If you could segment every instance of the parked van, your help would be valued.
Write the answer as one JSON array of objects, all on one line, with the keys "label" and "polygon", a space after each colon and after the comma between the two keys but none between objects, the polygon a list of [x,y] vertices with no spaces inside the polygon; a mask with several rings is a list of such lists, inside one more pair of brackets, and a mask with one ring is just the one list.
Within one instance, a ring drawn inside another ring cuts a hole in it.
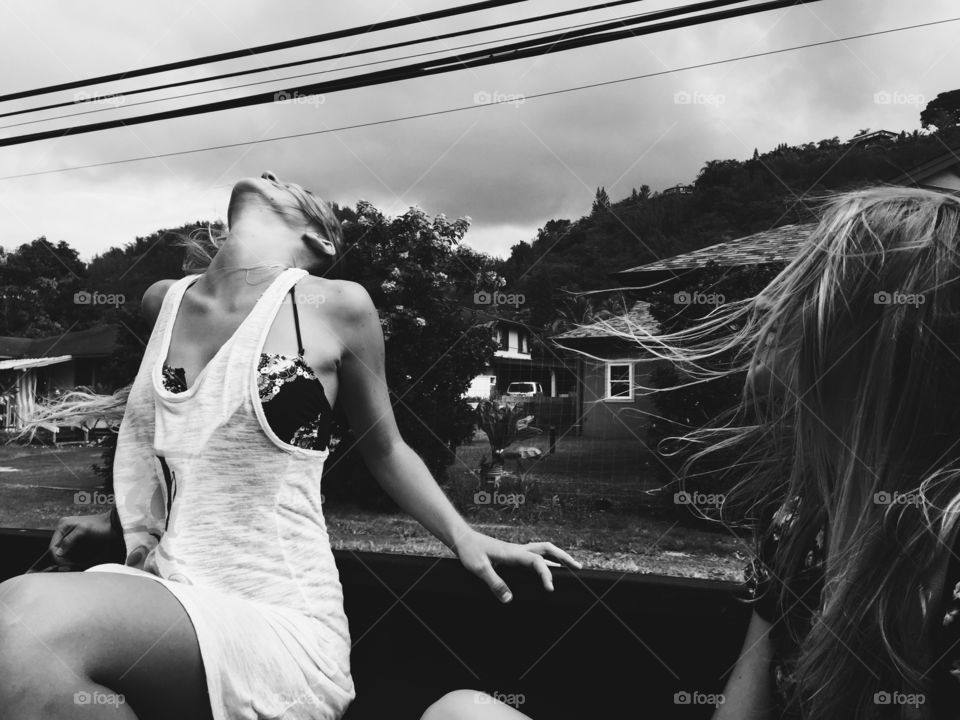
[{"label": "parked van", "polygon": [[543,396],[543,391],[540,383],[525,381],[520,382],[511,382],[508,386],[507,390],[505,394],[508,396],[530,398]]}]

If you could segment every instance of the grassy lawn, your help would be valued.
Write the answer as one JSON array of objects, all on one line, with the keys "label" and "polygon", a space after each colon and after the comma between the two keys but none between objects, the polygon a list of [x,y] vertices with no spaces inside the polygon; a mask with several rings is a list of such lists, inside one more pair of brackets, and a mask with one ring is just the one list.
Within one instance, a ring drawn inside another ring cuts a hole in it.
[{"label": "grassy lawn", "polygon": [[[544,494],[549,496],[558,495],[561,499],[576,503],[578,499],[613,510],[634,511],[652,502],[645,493],[657,486],[653,473],[656,460],[646,448],[636,440],[599,440],[568,436],[559,439],[554,454],[549,454],[549,438],[544,434],[516,444],[539,449],[542,453],[539,458],[523,461],[522,471],[539,483]],[[484,432],[477,431],[473,440],[458,449],[457,460],[448,470],[452,482],[475,482],[475,472],[479,466],[481,458],[488,458],[490,451]],[[517,467],[515,462],[508,461],[505,469],[516,472]]]},{"label": "grassy lawn", "polygon": [[[541,482],[548,497],[555,495],[565,499],[606,497],[612,500],[618,511],[549,512],[535,515],[489,510],[469,514],[469,521],[480,530],[501,539],[517,542],[548,540],[570,552],[588,568],[627,572],[740,580],[745,544],[728,533],[693,528],[636,511],[649,482],[645,453],[636,442],[592,441],[565,439],[560,442],[557,453],[524,464],[524,469]],[[99,485],[91,466],[99,461],[100,449],[92,445],[59,448],[0,445],[0,527],[51,529],[60,517],[102,512],[110,505],[77,504],[75,496],[79,489],[93,490]],[[330,505],[325,509],[331,538],[335,548],[450,557],[450,552],[412,518]],[[488,447],[481,436],[460,450],[459,461],[451,470],[451,478],[466,483],[472,482],[471,473]],[[546,447],[546,438],[537,438],[525,444]]]}]

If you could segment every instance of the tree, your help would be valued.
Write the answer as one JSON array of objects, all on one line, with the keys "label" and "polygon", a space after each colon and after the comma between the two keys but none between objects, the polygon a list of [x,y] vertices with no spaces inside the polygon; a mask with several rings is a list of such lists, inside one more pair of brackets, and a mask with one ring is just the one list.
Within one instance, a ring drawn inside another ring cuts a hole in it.
[{"label": "tree", "polygon": [[159,279],[176,279],[184,276],[183,266],[185,251],[181,244],[184,238],[196,232],[220,232],[223,228],[221,224],[198,221],[176,228],[159,230],[145,237],[139,237],[120,248],[112,248],[92,258],[82,290],[113,296],[121,301],[114,304],[84,306],[97,323],[113,323],[119,325],[118,348],[99,376],[107,390],[111,391],[132,381],[138,370],[151,329],[140,312],[141,299],[147,288]]},{"label": "tree", "polygon": [[592,213],[597,213],[610,207],[610,200],[607,193],[603,187],[598,187],[596,193],[592,208]]},{"label": "tree", "polygon": [[[482,290],[492,291],[504,282],[492,269],[493,260],[459,245],[469,226],[469,219],[449,221],[441,214],[431,219],[421,210],[413,207],[397,218],[386,218],[370,203],[362,201],[357,206],[355,222],[345,222],[346,275],[366,288],[378,309],[386,343],[386,376],[394,412],[404,440],[421,456],[438,481],[443,482],[458,445],[472,436],[474,420],[470,407],[461,397],[473,379],[491,363],[495,346],[491,333],[464,306],[464,299]],[[344,430],[343,440],[332,450],[324,480],[325,494],[333,499],[347,500],[379,508],[392,508],[392,504],[380,490],[357,452],[356,438]]]},{"label": "tree", "polygon": [[939,131],[960,126],[960,89],[938,94],[934,99],[930,101],[922,112],[920,118],[922,127],[927,129],[933,126]]},{"label": "tree", "polygon": [[95,321],[73,300],[86,274],[86,266],[79,258],[78,252],[63,240],[54,245],[43,236],[31,242],[21,245],[0,264],[0,334],[24,337],[42,337],[91,326]]}]

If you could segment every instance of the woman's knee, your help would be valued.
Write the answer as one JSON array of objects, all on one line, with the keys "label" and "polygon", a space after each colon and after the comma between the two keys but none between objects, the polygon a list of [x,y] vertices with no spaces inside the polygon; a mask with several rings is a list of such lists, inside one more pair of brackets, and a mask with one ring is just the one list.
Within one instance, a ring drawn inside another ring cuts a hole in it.
[{"label": "woman's knee", "polygon": [[0,654],[7,654],[7,648],[15,648],[20,652],[30,652],[45,653],[56,652],[59,641],[77,619],[69,610],[69,603],[63,598],[51,597],[49,579],[35,574],[16,576],[0,583]]},{"label": "woman's knee", "polygon": [[[21,645],[41,645],[41,635],[46,635],[48,628],[39,623],[37,615],[43,599],[35,581],[30,575],[22,575],[3,581],[0,585],[0,655],[6,657],[11,649],[22,650]],[[32,642],[26,642],[32,635],[36,639]]]},{"label": "woman's knee", "polygon": [[42,601],[36,583],[27,575],[13,578],[0,583],[0,679],[0,702],[4,707],[17,706],[31,694],[35,693],[50,682],[51,661],[56,664],[56,658],[49,657],[53,651],[50,623],[44,623],[39,613]]},{"label": "woman's knee", "polygon": [[478,702],[478,698],[485,695],[480,691],[465,689],[460,689],[448,693],[428,707],[422,716],[420,720],[470,720],[476,717],[483,703]]}]

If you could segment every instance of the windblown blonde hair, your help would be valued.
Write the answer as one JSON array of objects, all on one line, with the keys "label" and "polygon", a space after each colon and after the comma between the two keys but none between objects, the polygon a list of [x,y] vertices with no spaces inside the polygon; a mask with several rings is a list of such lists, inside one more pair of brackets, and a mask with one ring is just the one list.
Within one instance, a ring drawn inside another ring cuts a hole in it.
[{"label": "windblown blonde hair", "polygon": [[[679,471],[682,481],[694,477],[701,462],[736,451],[737,486],[726,498],[720,519],[747,516],[758,522],[757,550],[764,539],[767,520],[789,499],[803,498],[795,530],[783,537],[770,571],[775,578],[792,578],[802,566],[811,540],[822,525],[827,531],[824,593],[808,632],[794,634],[800,646],[794,697],[804,717],[826,720],[897,717],[901,707],[874,703],[875,692],[925,693],[922,716],[929,717],[933,633],[941,625],[928,608],[932,569],[950,553],[960,506],[960,199],[954,195],[919,189],[882,186],[839,194],[825,202],[818,225],[794,260],[756,298],[722,304],[694,327],[658,336],[638,327],[618,333],[653,355],[676,364],[687,387],[756,368],[769,341],[781,350],[781,364],[772,369],[788,390],[776,402],[763,400],[759,389],[747,381],[738,406],[712,424],[674,439],[694,449]],[[783,583],[778,604],[783,612],[800,601]],[[715,360],[735,358],[718,369]]]},{"label": "windblown blonde hair", "polygon": [[[33,412],[21,417],[22,427],[10,440],[33,439],[38,431],[51,425],[89,427],[98,419],[104,421],[113,428],[118,428],[121,423],[132,382],[109,395],[95,393],[88,388],[80,387],[65,393],[58,398],[37,403]],[[333,243],[337,251],[330,264],[323,269],[323,276],[333,278],[341,277],[343,273],[344,240],[341,225],[329,203],[294,183],[284,183],[284,187],[293,195],[302,214],[322,235]],[[182,268],[187,274],[201,273],[208,267],[219,250],[229,237],[229,232],[213,225],[207,225],[179,238],[178,244],[186,250]],[[228,216],[228,223],[231,219],[232,206]]]}]

